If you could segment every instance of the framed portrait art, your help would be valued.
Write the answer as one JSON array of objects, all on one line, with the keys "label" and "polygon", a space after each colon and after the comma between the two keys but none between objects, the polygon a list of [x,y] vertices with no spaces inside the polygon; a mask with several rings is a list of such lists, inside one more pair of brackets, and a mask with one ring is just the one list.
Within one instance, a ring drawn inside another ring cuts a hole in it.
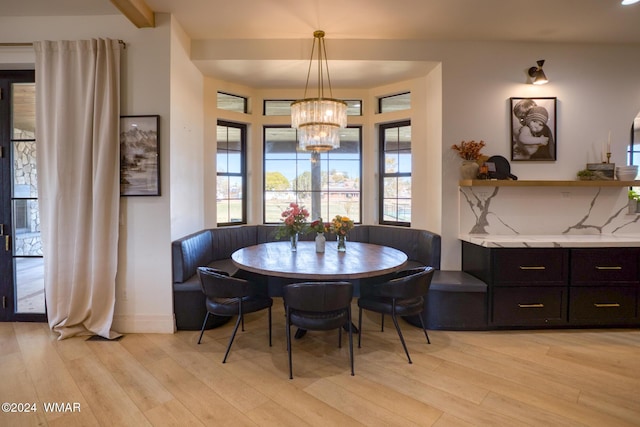
[{"label": "framed portrait art", "polygon": [[555,161],[557,149],[556,128],[556,112],[557,98],[553,97],[541,98],[519,98],[511,97],[510,103],[511,147],[511,161]]},{"label": "framed portrait art", "polygon": [[159,115],[147,115],[145,116],[121,116],[120,121],[120,196],[160,196],[159,120]]}]

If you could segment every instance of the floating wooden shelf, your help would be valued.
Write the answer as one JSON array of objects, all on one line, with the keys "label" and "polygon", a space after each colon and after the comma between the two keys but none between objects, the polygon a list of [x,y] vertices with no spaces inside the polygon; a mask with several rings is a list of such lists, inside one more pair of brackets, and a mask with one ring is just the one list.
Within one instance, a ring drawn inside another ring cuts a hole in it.
[{"label": "floating wooden shelf", "polygon": [[567,180],[563,181],[555,180],[459,180],[459,186],[464,187],[548,187],[623,187],[640,186],[640,180],[633,181],[601,180],[590,180],[586,181],[576,180]]}]

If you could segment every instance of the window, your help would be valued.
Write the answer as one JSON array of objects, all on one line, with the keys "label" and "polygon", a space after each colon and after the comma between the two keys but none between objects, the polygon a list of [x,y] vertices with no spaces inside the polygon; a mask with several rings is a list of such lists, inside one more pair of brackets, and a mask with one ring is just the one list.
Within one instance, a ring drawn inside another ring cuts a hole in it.
[{"label": "window", "polygon": [[286,209],[289,203],[294,202],[304,205],[310,212],[312,220],[322,217],[326,222],[338,214],[350,217],[356,223],[361,223],[361,138],[362,132],[360,127],[350,127],[342,130],[340,136],[340,148],[323,153],[314,153],[297,150],[297,137],[295,129],[280,127],[264,127],[264,223],[281,223],[281,212]]},{"label": "window", "polygon": [[217,209],[217,222],[219,226],[225,225],[246,224],[246,125],[222,121],[218,121],[217,128],[217,193],[216,197]]},{"label": "window", "polygon": [[295,100],[264,100],[264,107],[263,111],[265,116],[289,116],[291,113],[291,104]]},{"label": "window", "polygon": [[233,111],[243,113],[247,113],[247,98],[226,93],[222,92],[217,92],[217,108],[222,110]]},{"label": "window", "polygon": [[[264,116],[287,116],[291,114],[291,104],[295,100],[264,100]],[[362,116],[362,100],[344,100],[347,104],[347,116]]]},{"label": "window", "polygon": [[411,170],[412,166],[411,143],[411,125],[409,120],[395,123],[380,125],[380,181],[379,185],[380,191],[380,197],[379,216],[381,224],[409,226],[411,221]]},{"label": "window", "polygon": [[378,108],[379,113],[384,113],[396,111],[407,110],[411,108],[411,95],[409,92],[405,93],[378,98],[379,103]]}]

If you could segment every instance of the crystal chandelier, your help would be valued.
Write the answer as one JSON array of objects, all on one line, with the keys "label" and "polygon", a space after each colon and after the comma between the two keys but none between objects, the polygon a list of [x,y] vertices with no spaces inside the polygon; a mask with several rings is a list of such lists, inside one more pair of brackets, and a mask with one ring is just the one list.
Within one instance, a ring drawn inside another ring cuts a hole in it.
[{"label": "crystal chandelier", "polygon": [[[298,130],[298,143],[299,149],[315,152],[323,152],[340,147],[339,129],[346,127],[347,123],[346,102],[332,98],[331,86],[324,37],[324,31],[315,31],[305,90],[303,99],[295,101],[291,104],[291,114],[292,126]],[[307,98],[307,94],[314,52],[316,47],[316,40],[318,44],[318,65],[317,96],[313,98]],[[324,93],[325,79],[325,73],[330,97],[325,97]]]}]

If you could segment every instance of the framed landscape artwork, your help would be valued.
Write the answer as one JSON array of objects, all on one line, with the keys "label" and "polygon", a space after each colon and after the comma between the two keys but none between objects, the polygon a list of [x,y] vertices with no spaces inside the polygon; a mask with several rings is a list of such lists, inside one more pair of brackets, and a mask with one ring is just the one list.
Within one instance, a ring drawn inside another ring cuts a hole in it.
[{"label": "framed landscape artwork", "polygon": [[553,97],[541,98],[517,98],[511,97],[510,102],[511,150],[511,161],[555,161],[557,150],[556,127],[556,112],[557,98]]},{"label": "framed landscape artwork", "polygon": [[120,121],[120,196],[160,196],[159,119],[159,115],[147,115],[145,116],[121,116]]}]

